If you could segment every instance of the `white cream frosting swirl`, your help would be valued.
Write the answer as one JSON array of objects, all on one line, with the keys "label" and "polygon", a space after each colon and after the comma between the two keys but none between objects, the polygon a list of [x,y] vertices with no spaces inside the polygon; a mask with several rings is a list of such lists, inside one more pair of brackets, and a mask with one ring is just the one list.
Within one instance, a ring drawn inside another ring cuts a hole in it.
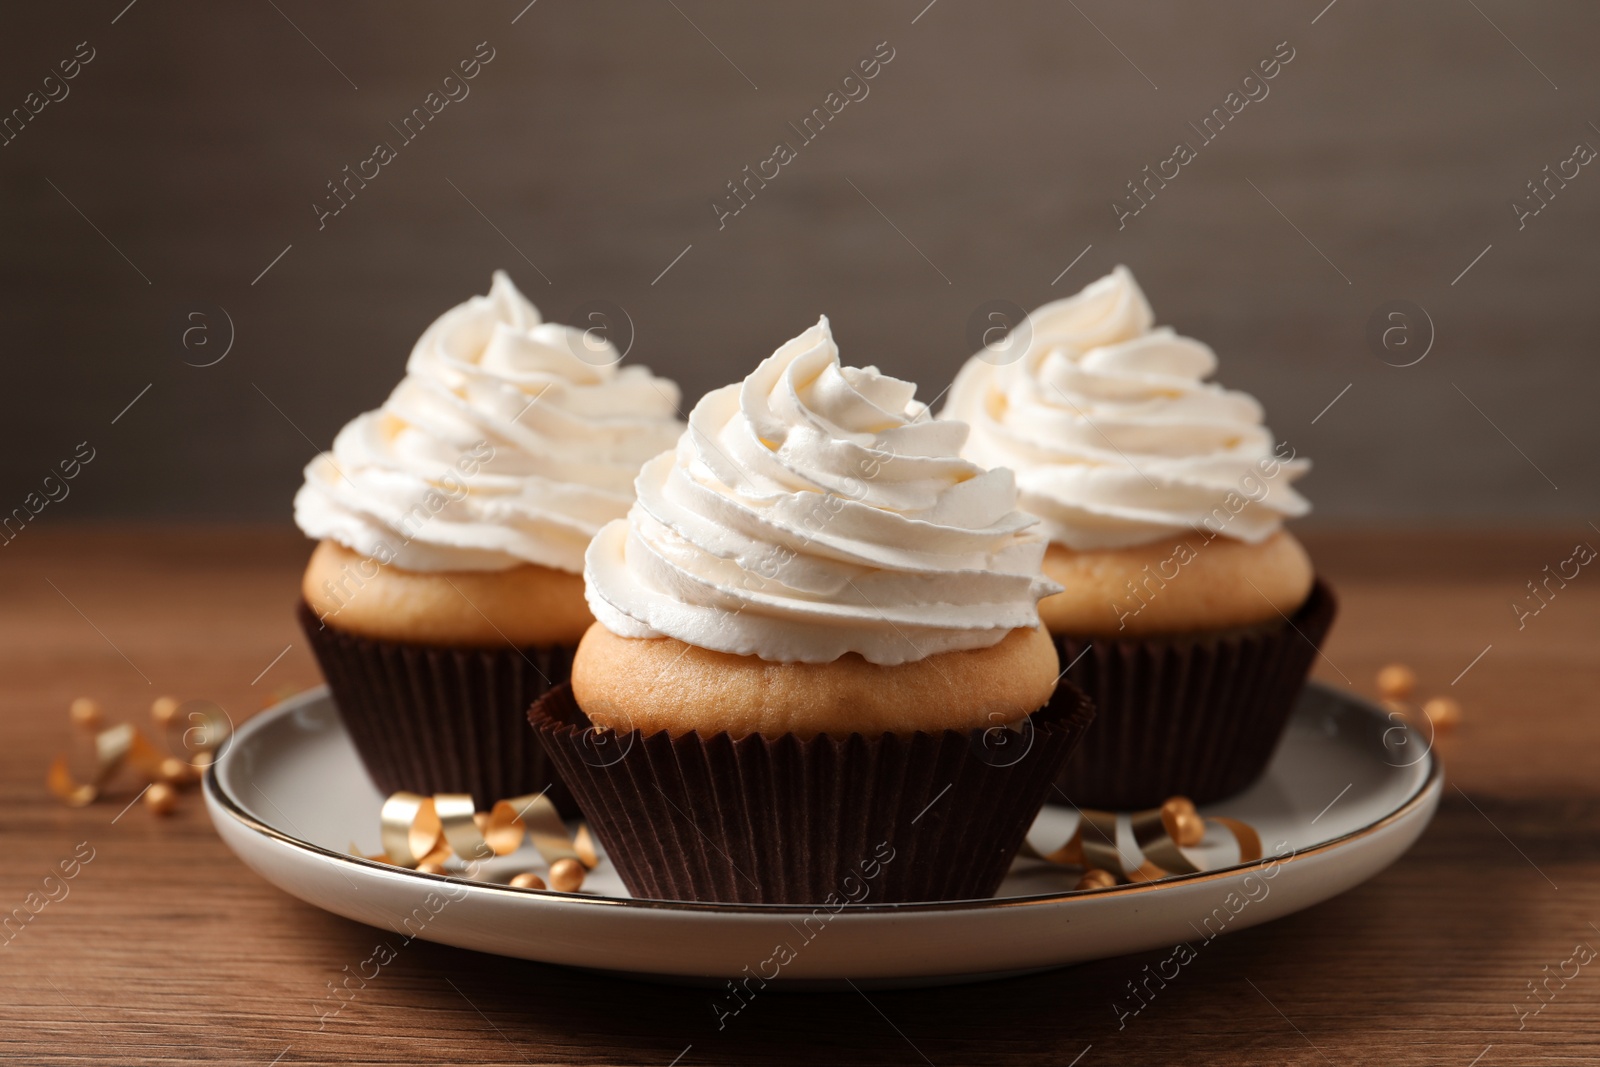
[{"label": "white cream frosting swirl", "polygon": [[641,366],[616,367],[621,355],[599,334],[545,322],[502,270],[495,273],[488,296],[475,296],[439,317],[424,333],[409,356],[406,375],[379,409],[358,416],[339,432],[331,449],[312,460],[295,500],[295,521],[309,537],[330,539],[383,563],[417,571],[506,569],[525,562],[580,573],[587,544],[604,524],[625,515],[633,499],[632,483],[643,461],[670,446],[684,425],[676,418],[679,388]]},{"label": "white cream frosting swirl", "polygon": [[675,450],[652,459],[638,474],[638,499],[626,519],[605,526],[589,549],[585,574],[590,607],[598,621],[620,637],[672,637],[697,647],[780,662],[829,662],[853,651],[876,664],[900,664],[947,651],[994,646],[1014,628],[1038,626],[1037,600],[1059,589],[1040,575],[1045,541],[1030,529],[1036,520],[1016,510],[1016,489],[1009,470],[986,471],[958,455],[968,430],[961,423],[933,420],[914,398],[915,386],[868,368],[842,367],[826,317],[763,361],[743,382],[712,391],[697,404]]},{"label": "white cream frosting swirl", "polygon": [[1071,297],[1045,305],[1029,315],[1031,336],[1021,358],[1001,365],[982,352],[970,359],[953,383],[943,416],[970,423],[972,430],[964,455],[982,466],[1007,466],[1016,472],[1022,508],[1039,516],[1050,539],[1077,551],[1134,546],[1199,528],[1250,543],[1259,543],[1279,529],[1284,519],[1307,514],[1310,505],[1291,485],[1311,464],[1279,449],[1254,397],[1204,381],[1217,367],[1210,347],[1154,324],[1152,309],[1128,269],[1120,266]]}]

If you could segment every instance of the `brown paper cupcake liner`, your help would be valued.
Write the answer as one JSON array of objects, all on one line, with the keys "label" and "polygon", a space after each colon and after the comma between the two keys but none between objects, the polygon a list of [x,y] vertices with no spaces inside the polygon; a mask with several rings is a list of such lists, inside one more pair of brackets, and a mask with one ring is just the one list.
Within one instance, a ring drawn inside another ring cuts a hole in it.
[{"label": "brown paper cupcake liner", "polygon": [[1097,711],[1095,725],[1072,755],[1059,781],[1063,793],[1079,806],[1124,811],[1156,807],[1173,795],[1186,795],[1198,805],[1221,800],[1244,790],[1264,772],[1338,608],[1330,586],[1318,579],[1307,600],[1289,621],[1259,630],[1218,635],[1119,640],[1055,637],[1055,643],[1068,678],[1089,697]]},{"label": "brown paper cupcake liner", "polygon": [[578,814],[570,793],[552,769],[526,725],[527,708],[541,695],[570,676],[573,647],[451,648],[369,638],[342,632],[324,623],[303,600],[297,614],[325,677],[342,720],[372,780],[384,795],[403,790],[424,794],[469,792],[481,811],[497,801],[544,790],[564,815]]},{"label": "brown paper cupcake liner", "polygon": [[995,892],[1061,768],[1095,714],[1091,705],[1069,686],[1061,698],[1024,720],[1020,728],[800,740],[796,735],[766,736],[623,734],[594,730],[565,684],[538,701],[527,715],[546,751],[569,786],[631,894],[638,898],[750,903],[815,904],[872,903],[988,898]]}]

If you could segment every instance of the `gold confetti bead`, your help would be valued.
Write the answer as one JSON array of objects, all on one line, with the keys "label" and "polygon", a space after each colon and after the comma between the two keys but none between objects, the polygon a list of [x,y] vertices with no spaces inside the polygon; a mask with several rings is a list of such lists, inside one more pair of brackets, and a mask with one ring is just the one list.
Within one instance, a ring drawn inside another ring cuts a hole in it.
[{"label": "gold confetti bead", "polygon": [[100,704],[91,698],[85,697],[80,697],[73,700],[70,705],[69,712],[73,724],[80,728],[90,730],[98,729],[103,724],[103,714]]},{"label": "gold confetti bead", "polygon": [[554,890],[562,892],[575,892],[582,886],[586,872],[584,867],[577,859],[564,858],[554,862],[550,867],[549,884]]},{"label": "gold confetti bead", "polygon": [[178,795],[171,785],[163,782],[157,782],[148,787],[144,796],[144,802],[151,812],[157,815],[164,816],[169,815],[176,810]]},{"label": "gold confetti bead", "polygon": [[191,777],[191,768],[181,760],[173,757],[166,757],[161,760],[158,770],[161,780],[169,784],[176,785],[189,783]]},{"label": "gold confetti bead", "polygon": [[1075,886],[1075,890],[1092,890],[1112,887],[1117,884],[1117,879],[1111,872],[1103,869],[1094,868],[1086,870]]},{"label": "gold confetti bead", "polygon": [[1380,695],[1389,699],[1402,701],[1408,699],[1414,691],[1417,681],[1416,674],[1408,665],[1393,663],[1382,668],[1377,675],[1377,685]]},{"label": "gold confetti bead", "polygon": [[1448,697],[1436,697],[1428,700],[1423,706],[1423,713],[1437,730],[1449,730],[1460,724],[1462,716],[1462,710],[1458,701]]},{"label": "gold confetti bead", "polygon": [[1175,796],[1166,800],[1161,809],[1161,817],[1163,825],[1170,837],[1181,847],[1191,847],[1199,844],[1204,839],[1205,829],[1203,820],[1199,815],[1192,801],[1182,796]]},{"label": "gold confetti bead", "polygon": [[547,888],[545,881],[539,876],[531,872],[523,872],[512,877],[509,884],[518,888],[543,890]]},{"label": "gold confetti bead", "polygon": [[446,874],[447,870],[443,864],[437,861],[428,860],[418,864],[415,870],[421,873],[440,875]]},{"label": "gold confetti bead", "polygon": [[151,714],[153,719],[158,725],[165,727],[169,725],[175,717],[180,707],[179,701],[175,698],[168,696],[163,696],[156,699],[151,706]]}]

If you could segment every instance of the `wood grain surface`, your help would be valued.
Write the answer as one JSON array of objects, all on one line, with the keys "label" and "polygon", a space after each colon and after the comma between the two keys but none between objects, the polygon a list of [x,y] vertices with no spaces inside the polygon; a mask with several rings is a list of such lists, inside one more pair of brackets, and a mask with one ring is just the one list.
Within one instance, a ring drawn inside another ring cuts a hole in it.
[{"label": "wood grain surface", "polygon": [[94,852],[69,889],[0,948],[0,994],[7,1004],[0,1059],[15,1063],[730,1064],[1384,1064],[1510,1065],[1594,1062],[1600,1055],[1600,975],[1584,969],[1520,1030],[1513,1006],[1531,1007],[1527,985],[1557,971],[1579,942],[1600,945],[1600,779],[1595,772],[1600,583],[1584,572],[1519,629],[1511,604],[1545,568],[1567,558],[1588,527],[1506,535],[1326,533],[1306,540],[1344,603],[1318,677],[1371,694],[1376,668],[1398,658],[1417,668],[1423,695],[1451,692],[1465,705],[1464,724],[1439,744],[1450,779],[1438,818],[1411,853],[1369,883],[1305,913],[1221,939],[1121,1030],[1111,1002],[1161,951],[1018,979],[942,990],[764,996],[719,1033],[704,990],[622,980],[415,942],[321,1029],[317,1010],[329,986],[370,954],[379,933],[309,907],[264,883],[223,848],[193,792],[168,820],[115,800],[67,811],[44,792],[45,765],[70,740],[65,707],[79,694],[100,699],[112,720],[143,720],[154,696],[209,697],[243,719],[281,692],[319,681],[289,610],[309,547],[290,530],[122,526],[53,529],[0,555],[0,911],[15,908],[85,841]]}]

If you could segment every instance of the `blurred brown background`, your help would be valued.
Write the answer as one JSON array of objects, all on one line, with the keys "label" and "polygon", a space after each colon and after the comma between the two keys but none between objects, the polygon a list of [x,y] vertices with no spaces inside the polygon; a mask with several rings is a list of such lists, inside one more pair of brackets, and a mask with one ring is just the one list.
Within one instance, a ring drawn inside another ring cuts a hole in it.
[{"label": "blurred brown background", "polygon": [[[1322,522],[1581,520],[1594,514],[1598,174],[1586,166],[1520,231],[1510,203],[1582,141],[1600,147],[1599,8],[1574,2],[1295,0],[1275,3],[935,2],[749,4],[709,0],[455,4],[101,1],[13,8],[0,15],[0,114],[63,87],[43,80],[78,51],[93,58],[0,148],[5,387],[0,393],[0,511],[9,512],[85,439],[96,457],[28,529],[105,516],[287,519],[302,465],[351,416],[384,398],[420,330],[504,265],[550,318],[565,321],[592,299],[625,307],[637,331],[631,356],[681,382],[688,400],[731,380],[826,311],[849,362],[874,362],[937,395],[969,352],[968,319],[988,299],[1032,306],[1073,291],[1120,261],[1133,267],[1163,320],[1217,348],[1223,382],[1259,396],[1274,430],[1317,463],[1304,485]],[[1421,304],[1438,332],[1427,358],[1412,367],[1387,366],[1365,337],[1374,309],[1395,298]],[[1295,56],[1209,145],[1191,130],[1284,41]],[[809,145],[791,130],[883,42],[894,56]],[[1120,231],[1111,202],[1185,139],[1199,155]],[[799,155],[721,230],[711,203],[784,139]],[[393,129],[467,57],[494,57],[409,145]],[[314,205],[382,139],[398,154],[320,232]]]}]

